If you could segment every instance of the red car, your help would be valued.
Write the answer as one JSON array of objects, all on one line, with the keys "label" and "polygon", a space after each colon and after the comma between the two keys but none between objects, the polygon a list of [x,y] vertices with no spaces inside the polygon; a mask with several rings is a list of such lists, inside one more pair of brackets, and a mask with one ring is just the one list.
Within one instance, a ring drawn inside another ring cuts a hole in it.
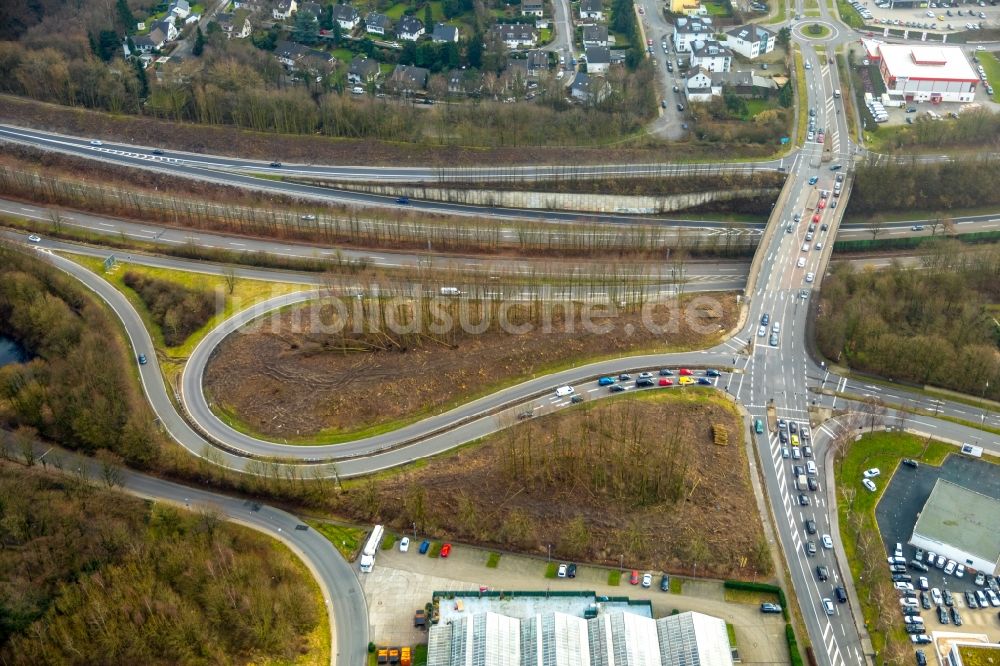
[{"label": "red car", "polygon": [[686,368],[681,368],[679,371],[679,375],[682,376],[692,376],[693,374],[691,370]]},{"label": "red car", "polygon": [[821,217],[821,215],[817,213],[813,216],[812,221],[813,223],[817,223],[820,221]]},{"label": "red car", "polygon": [[672,386],[673,384],[673,380],[668,378],[661,378],[659,381],[659,386]]},{"label": "red car", "polygon": [[447,558],[449,555],[452,547],[450,543],[447,543],[442,546],[440,553],[440,557]]},{"label": "red car", "polygon": [[630,583],[633,585],[638,585],[640,577],[639,576],[639,572],[636,570],[632,570],[630,578]]},{"label": "red car", "polygon": [[818,204],[818,208],[821,210],[825,208],[826,206],[826,201],[825,199],[821,199]]}]

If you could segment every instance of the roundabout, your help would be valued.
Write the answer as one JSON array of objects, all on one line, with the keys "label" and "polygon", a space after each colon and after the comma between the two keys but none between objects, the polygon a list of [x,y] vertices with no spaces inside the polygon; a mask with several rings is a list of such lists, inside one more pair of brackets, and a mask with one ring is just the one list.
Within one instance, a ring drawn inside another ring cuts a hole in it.
[{"label": "roundabout", "polygon": [[800,39],[815,42],[831,42],[836,41],[839,35],[839,31],[836,25],[820,20],[809,20],[797,24],[793,29],[793,34]]}]

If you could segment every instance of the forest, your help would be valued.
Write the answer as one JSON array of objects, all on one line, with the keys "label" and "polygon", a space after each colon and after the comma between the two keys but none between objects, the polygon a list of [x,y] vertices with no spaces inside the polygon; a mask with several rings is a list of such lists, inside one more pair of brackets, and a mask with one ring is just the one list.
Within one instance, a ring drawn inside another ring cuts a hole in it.
[{"label": "forest", "polygon": [[824,280],[815,328],[818,347],[827,358],[859,370],[898,380],[953,389],[978,397],[1000,399],[1000,326],[997,322],[1000,300],[1000,247],[994,245],[966,252],[953,240],[938,241],[933,252],[923,258],[921,266],[909,268],[894,264],[884,270],[855,271],[849,263],[834,264],[830,274]]},{"label": "forest", "polygon": [[193,290],[169,281],[149,277],[130,270],[123,277],[124,284],[135,292],[147,307],[153,320],[162,331],[166,346],[176,346],[181,344],[194,332],[206,323],[215,313],[215,299],[211,293]]},{"label": "forest", "polygon": [[101,449],[109,450],[133,465],[146,468],[156,460],[161,436],[153,425],[154,418],[143,396],[137,390],[132,378],[131,355],[123,346],[119,332],[101,306],[77,283],[50,265],[0,244],[0,333],[17,341],[34,357],[29,362],[0,367],[0,427],[11,429],[19,427],[33,428],[40,436],[89,454]]},{"label": "forest", "polygon": [[0,571],[4,571],[0,594],[0,662],[11,665],[64,664],[246,664],[273,661],[310,663],[310,635],[324,623],[321,599],[306,570],[291,552],[262,535],[220,522],[214,514],[187,512],[137,499],[95,485],[80,477],[0,462]]},{"label": "forest", "polygon": [[[1000,177],[1000,160],[987,156],[983,157],[924,163],[914,161],[879,160],[863,163],[857,168],[847,211],[851,216],[897,211],[917,214],[921,211],[947,211],[953,209],[984,207],[1000,203],[1000,188],[995,187]],[[892,183],[892,187],[886,187],[885,183]]]}]

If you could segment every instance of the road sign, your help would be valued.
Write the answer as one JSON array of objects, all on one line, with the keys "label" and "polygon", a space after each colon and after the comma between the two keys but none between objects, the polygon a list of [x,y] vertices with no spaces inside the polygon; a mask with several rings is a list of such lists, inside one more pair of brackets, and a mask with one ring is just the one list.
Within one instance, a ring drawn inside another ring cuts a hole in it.
[{"label": "road sign", "polygon": [[783,145],[785,145],[789,143],[790,139],[789,137],[781,137],[780,142]]},{"label": "road sign", "polygon": [[117,262],[116,256],[112,254],[107,257],[104,261],[104,268],[105,272],[109,272],[116,266]]}]

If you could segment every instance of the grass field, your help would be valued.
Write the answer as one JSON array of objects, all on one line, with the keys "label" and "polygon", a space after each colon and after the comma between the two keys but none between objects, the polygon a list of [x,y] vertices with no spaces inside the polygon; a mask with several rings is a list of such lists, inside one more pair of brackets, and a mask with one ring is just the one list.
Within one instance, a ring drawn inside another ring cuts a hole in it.
[{"label": "grass field", "polygon": [[806,131],[808,120],[808,112],[806,98],[806,92],[807,88],[803,58],[799,48],[795,45],[793,55],[795,82],[795,90],[796,102],[798,106],[798,120],[796,129],[795,142],[800,146],[804,144],[807,135]]},{"label": "grass field", "polygon": [[335,524],[322,521],[310,520],[307,523],[331,542],[344,557],[348,561],[353,561],[361,546],[361,540],[366,536],[366,531],[361,528]]},{"label": "grass field", "polygon": [[837,7],[842,21],[849,26],[855,29],[862,29],[866,26],[864,20],[853,6],[843,0],[837,0]]},{"label": "grass field", "polygon": [[616,586],[620,585],[622,574],[621,570],[610,570],[608,573],[608,586]]},{"label": "grass field", "polygon": [[486,565],[487,568],[497,568],[499,564],[502,554],[494,551],[489,553]]}]

